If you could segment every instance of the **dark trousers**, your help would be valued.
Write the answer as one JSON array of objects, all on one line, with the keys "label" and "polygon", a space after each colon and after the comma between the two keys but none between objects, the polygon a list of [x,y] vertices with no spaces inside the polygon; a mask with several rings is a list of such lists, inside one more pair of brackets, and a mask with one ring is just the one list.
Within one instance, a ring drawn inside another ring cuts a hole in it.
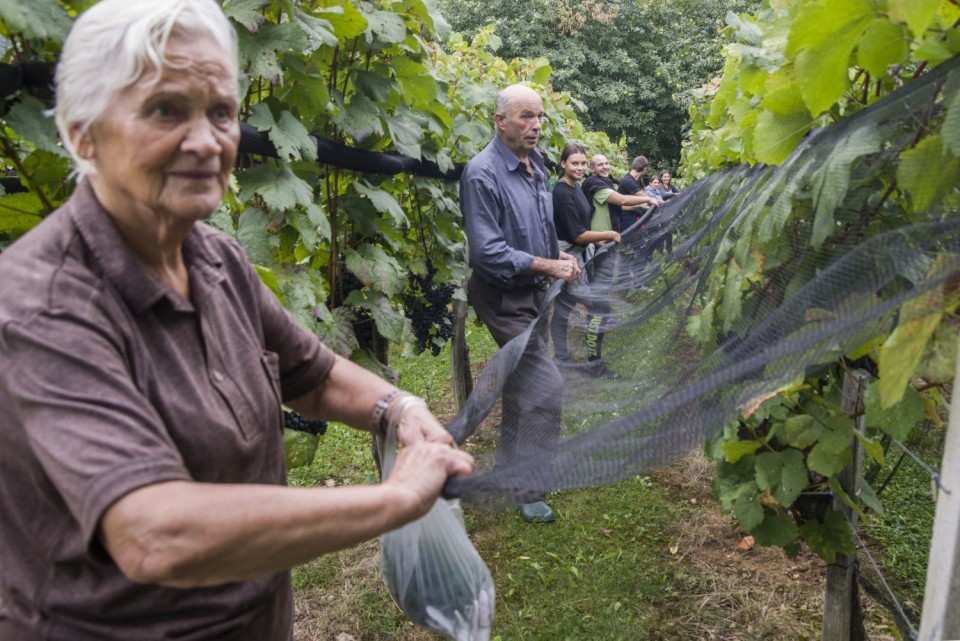
[{"label": "dark trousers", "polygon": [[[553,453],[559,439],[563,381],[549,350],[547,333],[548,323],[542,322],[531,335],[518,366],[510,375],[503,389],[501,435],[496,461],[497,466],[515,466],[512,471],[518,479],[514,494],[518,502],[531,502],[543,498],[544,475],[549,474]],[[475,274],[468,281],[468,300],[500,347],[525,331],[541,311],[546,291],[536,286],[508,289],[492,285]],[[530,474],[527,480],[522,479],[524,470]]]}]

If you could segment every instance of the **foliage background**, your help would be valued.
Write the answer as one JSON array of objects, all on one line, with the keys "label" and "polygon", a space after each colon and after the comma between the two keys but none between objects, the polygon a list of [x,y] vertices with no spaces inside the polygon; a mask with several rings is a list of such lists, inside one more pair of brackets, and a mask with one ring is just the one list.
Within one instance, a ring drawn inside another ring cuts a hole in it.
[{"label": "foliage background", "polygon": [[[268,134],[281,158],[243,157],[230,193],[209,223],[237,237],[264,280],[295,315],[337,351],[387,376],[385,344],[409,337],[410,325],[402,308],[411,273],[425,275],[430,260],[441,283],[452,283],[461,298],[464,262],[456,183],[401,174],[394,176],[367,175],[317,163],[315,134],[365,150],[392,152],[430,161],[446,171],[473,156],[491,139],[493,103],[498,89],[515,82],[527,82],[543,94],[549,121],[541,147],[554,159],[568,137],[621,161],[624,153],[603,134],[588,131],[578,119],[570,95],[550,89],[551,67],[544,58],[503,60],[492,53],[496,40],[489,29],[478,31],[469,42],[453,33],[443,17],[425,0],[228,0],[223,7],[236,28],[240,44],[242,119]],[[49,97],[18,92],[0,107],[0,147],[5,168],[16,174],[28,191],[0,196],[0,241],[9,242],[30,229],[68,197],[74,186],[69,177],[69,163],[50,118],[43,115]],[[77,13],[94,3],[87,0],[5,0],[0,3],[0,33],[9,43],[3,63],[54,61]]]}]

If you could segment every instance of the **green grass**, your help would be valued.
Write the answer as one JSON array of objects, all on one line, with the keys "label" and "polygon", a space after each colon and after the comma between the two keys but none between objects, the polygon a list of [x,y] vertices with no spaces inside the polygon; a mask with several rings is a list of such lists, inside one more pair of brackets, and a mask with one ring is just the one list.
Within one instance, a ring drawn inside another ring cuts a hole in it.
[{"label": "green grass", "polygon": [[[683,469],[671,479],[669,473],[635,477],[604,487],[554,493],[548,497],[560,517],[554,524],[526,524],[515,511],[489,512],[467,504],[464,514],[472,541],[492,572],[497,594],[493,641],[617,640],[632,641],[724,639],[730,641],[792,641],[818,638],[823,595],[817,576],[823,570],[820,561],[807,560],[800,569],[777,550],[756,550],[746,555],[734,549],[739,535],[728,517],[720,517],[703,480],[689,486],[675,479],[689,476]],[[438,641],[441,637],[412,625],[393,603],[379,575],[379,547],[376,541],[320,558],[294,571],[298,641],[329,640],[346,632],[356,641]],[[883,497],[888,506],[887,520],[874,519],[867,532],[871,541],[880,545],[884,567],[908,601],[922,595],[933,503],[924,495],[929,477],[914,478],[916,465],[906,463]],[[376,479],[367,433],[332,424],[311,465],[291,471],[291,483],[302,486],[370,483]],[[424,397],[440,417],[453,416],[448,350],[437,357],[393,348],[390,365],[399,373],[399,386]],[[470,325],[468,336],[473,364],[483,364],[497,351],[485,329]],[[697,472],[696,477],[708,478],[709,472]]]},{"label": "green grass", "polygon": [[[931,494],[931,480],[929,474],[913,460],[907,456],[880,496],[885,510],[884,516],[872,516],[863,529],[873,543],[878,545],[882,553],[879,562],[885,578],[892,583],[898,598],[914,617],[913,623],[919,625],[919,614],[923,601],[929,552],[936,506]],[[931,428],[928,432],[920,432],[913,434],[906,445],[935,470],[940,468],[946,429]],[[885,482],[901,452],[895,445],[887,454],[888,463],[874,484],[875,489]],[[868,566],[865,561],[860,566]]]}]

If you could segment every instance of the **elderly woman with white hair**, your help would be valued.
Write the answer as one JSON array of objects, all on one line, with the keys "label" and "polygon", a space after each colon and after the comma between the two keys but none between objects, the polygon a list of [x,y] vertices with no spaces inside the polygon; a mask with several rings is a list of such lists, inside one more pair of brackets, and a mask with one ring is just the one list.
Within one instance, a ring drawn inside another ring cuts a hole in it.
[{"label": "elderly woman with white hair", "polygon": [[[0,256],[0,477],[0,641],[151,639],[288,640],[292,635],[290,568],[324,553],[364,541],[423,515],[432,505],[448,475],[470,474],[472,462],[420,401],[328,350],[313,334],[298,325],[260,281],[236,242],[200,222],[220,206],[234,162],[239,137],[236,39],[231,26],[214,0],[104,0],[79,17],[67,41],[58,67],[56,119],[64,144],[75,160],[80,183],[70,200]],[[312,419],[337,420],[376,432],[393,423],[404,447],[389,478],[375,487],[285,488],[281,402]]]}]

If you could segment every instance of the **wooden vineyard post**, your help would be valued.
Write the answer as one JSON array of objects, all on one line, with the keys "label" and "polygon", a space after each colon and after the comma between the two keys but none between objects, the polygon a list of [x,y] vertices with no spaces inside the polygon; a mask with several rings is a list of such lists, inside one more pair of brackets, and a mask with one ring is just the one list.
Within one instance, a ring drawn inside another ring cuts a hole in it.
[{"label": "wooden vineyard post", "polygon": [[[450,352],[452,379],[452,389],[458,413],[464,408],[468,397],[472,390],[473,384],[470,366],[469,349],[466,342],[467,301],[455,299],[453,303],[454,315],[454,332],[451,341]],[[469,277],[469,267],[467,267],[463,285],[464,292],[466,290]],[[465,243],[464,253],[468,256],[468,250]]]},{"label": "wooden vineyard post", "polygon": [[941,488],[938,493],[934,526],[928,565],[925,593],[919,637],[920,641],[940,641],[960,639],[960,463],[960,408],[956,407],[960,399],[960,357],[958,357],[951,400],[952,404],[941,469]]},{"label": "wooden vineyard post", "polygon": [[[860,612],[856,580],[856,555],[838,555],[835,563],[827,566],[822,635],[822,641],[856,641],[857,637],[852,637],[852,630],[862,626],[862,620],[858,621],[854,614]],[[863,370],[853,370],[844,376],[842,410],[855,421],[855,429],[863,434],[865,428],[864,399],[870,374]],[[862,452],[859,438],[854,438],[851,445],[852,462],[838,475],[839,483],[848,496],[855,498],[859,492],[862,462]],[[856,512],[834,498],[834,509],[842,511],[855,529],[858,521]]]}]

